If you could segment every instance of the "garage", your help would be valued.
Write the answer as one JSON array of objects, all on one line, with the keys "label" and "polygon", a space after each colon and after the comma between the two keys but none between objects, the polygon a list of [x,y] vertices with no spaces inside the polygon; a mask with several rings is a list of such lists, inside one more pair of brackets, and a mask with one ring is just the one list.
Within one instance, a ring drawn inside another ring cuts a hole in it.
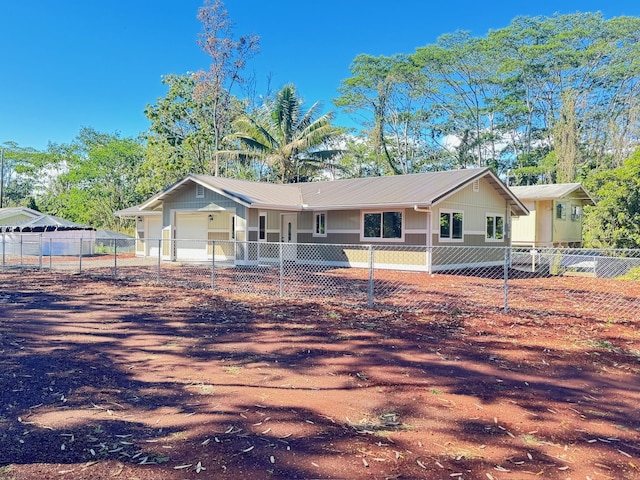
[{"label": "garage", "polygon": [[208,215],[201,212],[175,212],[174,235],[175,241],[174,252],[176,260],[207,260],[208,224]]}]

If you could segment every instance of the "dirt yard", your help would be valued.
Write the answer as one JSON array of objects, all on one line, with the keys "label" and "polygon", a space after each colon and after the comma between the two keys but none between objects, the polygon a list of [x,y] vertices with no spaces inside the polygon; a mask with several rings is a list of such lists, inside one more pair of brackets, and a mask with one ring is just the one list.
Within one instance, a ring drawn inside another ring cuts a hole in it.
[{"label": "dirt yard", "polygon": [[[550,299],[522,297],[518,311],[479,314],[472,309],[403,312],[250,297],[107,280],[93,280],[82,275],[3,272],[0,281],[0,479],[287,479],[583,479],[640,479],[640,319],[592,319],[576,313],[548,314],[539,306]],[[465,282],[469,279],[454,275],[447,282]]]}]

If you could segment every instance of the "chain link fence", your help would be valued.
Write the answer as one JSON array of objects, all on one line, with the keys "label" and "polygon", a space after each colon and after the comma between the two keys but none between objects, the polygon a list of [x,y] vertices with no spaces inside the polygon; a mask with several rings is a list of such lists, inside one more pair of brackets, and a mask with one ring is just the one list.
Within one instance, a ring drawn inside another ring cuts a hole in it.
[{"label": "chain link fence", "polygon": [[283,298],[310,299],[356,306],[464,314],[473,314],[487,309],[521,315],[547,314],[586,317],[606,322],[634,319],[640,306],[640,250],[591,250],[583,249],[500,247],[356,245],[308,244],[191,240],[57,239],[65,247],[56,246],[53,240],[34,237],[6,238],[1,239],[1,270],[24,269],[79,273],[190,288],[212,289],[216,292],[244,295],[264,295]]}]

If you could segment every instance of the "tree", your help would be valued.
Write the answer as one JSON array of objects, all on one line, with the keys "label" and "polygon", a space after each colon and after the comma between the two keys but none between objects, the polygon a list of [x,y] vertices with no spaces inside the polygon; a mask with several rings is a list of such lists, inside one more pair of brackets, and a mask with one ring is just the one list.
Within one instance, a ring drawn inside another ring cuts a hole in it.
[{"label": "tree", "polygon": [[260,178],[269,175],[264,169],[272,169],[281,183],[287,183],[312,180],[321,168],[325,167],[342,153],[341,149],[331,146],[331,142],[337,139],[343,131],[331,124],[333,113],[319,114],[320,103],[316,102],[307,111],[303,113],[303,99],[298,96],[295,87],[290,84],[284,86],[277,94],[275,99],[267,101],[264,106],[252,114],[239,117],[233,124],[235,131],[229,138],[238,142],[238,148],[224,153],[235,158],[258,162],[256,167]]},{"label": "tree", "polygon": [[574,92],[570,90],[566,90],[562,96],[562,105],[559,117],[554,129],[554,143],[557,160],[557,170],[556,181],[559,183],[568,183],[575,181],[577,167],[580,163],[580,148],[578,136],[579,129],[576,111],[576,100]]},{"label": "tree", "polygon": [[84,127],[72,143],[60,145],[52,144],[48,149],[50,161],[41,167],[52,173],[52,179],[38,198],[43,212],[53,214],[85,225],[116,230],[127,229],[123,221],[115,217],[114,212],[140,202],[143,198],[135,192],[139,168],[143,160],[143,146],[136,140],[98,132],[90,128]]},{"label": "tree", "polygon": [[469,32],[460,31],[453,34],[442,35],[434,45],[418,48],[410,58],[437,84],[435,102],[443,112],[443,128],[447,136],[457,138],[458,147],[454,149],[454,157],[459,167],[484,166],[497,163],[501,153],[499,145],[502,141],[502,133],[498,129],[500,113],[497,109],[501,88],[498,78],[499,55],[492,49],[493,45],[485,39],[472,37]]},{"label": "tree", "polygon": [[6,142],[0,146],[3,151],[4,162],[2,171],[0,177],[3,183],[1,190],[2,194],[1,203],[1,207],[18,206],[27,206],[34,209],[39,209],[34,198],[34,190],[38,188],[42,183],[39,173],[39,168],[46,160],[46,154],[29,147],[20,147],[16,142]]},{"label": "tree", "polygon": [[220,173],[219,152],[221,148],[221,141],[225,134],[225,126],[229,124],[233,117],[231,113],[232,107],[232,100],[231,93],[234,85],[244,81],[240,74],[247,61],[257,53],[259,46],[259,37],[251,35],[242,36],[236,40],[232,34],[232,24],[221,0],[205,0],[204,6],[199,9],[198,18],[202,23],[203,31],[200,35],[199,44],[201,48],[212,59],[208,70],[198,72],[197,76],[198,80],[194,90],[194,100],[210,105],[210,129],[212,148],[212,164],[211,169],[217,177]]},{"label": "tree", "polygon": [[622,166],[609,170],[598,172],[594,171],[584,182],[586,189],[594,193],[598,200],[595,206],[586,208],[584,226],[584,242],[585,247],[608,248],[640,248],[640,149],[637,149],[629,158],[624,161]]},{"label": "tree", "polygon": [[138,188],[138,192],[144,195],[151,195],[171,184],[189,173],[212,174],[213,160],[215,155],[214,146],[214,113],[214,106],[211,98],[194,94],[199,82],[196,74],[176,75],[172,74],[163,77],[163,83],[169,86],[167,94],[153,105],[148,105],[144,112],[151,123],[147,137],[147,145],[144,164],[141,169],[141,176]]},{"label": "tree", "polygon": [[436,158],[432,153],[439,139],[440,129],[435,119],[439,114],[438,109],[428,109],[426,105],[434,95],[429,79],[423,75],[412,60],[405,55],[383,56],[376,57],[362,54],[357,56],[352,63],[350,68],[352,76],[342,81],[339,88],[340,96],[334,100],[334,104],[349,113],[363,112],[364,126],[369,138],[369,142],[379,162],[384,161],[387,166],[383,173],[400,174],[411,173],[434,168],[428,161]]}]

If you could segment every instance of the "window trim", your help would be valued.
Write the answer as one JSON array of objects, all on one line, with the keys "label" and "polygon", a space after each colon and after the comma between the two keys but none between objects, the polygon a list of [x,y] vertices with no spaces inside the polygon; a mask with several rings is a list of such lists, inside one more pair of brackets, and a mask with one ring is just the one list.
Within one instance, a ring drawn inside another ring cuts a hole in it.
[{"label": "window trim", "polygon": [[[485,242],[494,242],[503,243],[506,239],[506,227],[505,214],[501,213],[487,213],[485,216]],[[497,218],[502,218],[502,239],[495,238],[496,232]],[[489,237],[487,231],[487,222],[489,218],[493,218],[493,236]]]},{"label": "window trim", "polygon": [[576,222],[581,220],[582,214],[582,209],[579,205],[573,204],[571,204],[571,221]]},{"label": "window trim", "polygon": [[556,205],[556,212],[555,219],[565,221],[567,216],[566,214],[566,210],[567,210],[565,202],[557,202]]},{"label": "window trim", "polygon": [[[378,209],[374,210],[361,210],[360,215],[360,242],[380,242],[399,243],[405,241],[405,219],[406,217],[404,209],[397,209],[391,210]],[[383,237],[384,231],[383,218],[384,220],[384,213],[401,213],[401,237],[385,238]],[[365,237],[365,226],[364,217],[368,214],[381,214],[381,237]]]},{"label": "window trim", "polygon": [[200,184],[196,184],[196,188],[195,195],[196,198],[204,198],[205,196],[205,190],[204,186]]},{"label": "window trim", "polygon": [[[313,220],[313,230],[312,237],[327,237],[327,211],[319,211],[314,213]],[[318,232],[318,219],[321,215],[323,219],[323,233]]]},{"label": "window trim", "polygon": [[[464,226],[464,221],[465,213],[463,210],[451,209],[440,209],[437,217],[438,221],[438,226],[437,228],[439,241],[443,243],[463,243],[465,235]],[[451,224],[450,234],[449,237],[443,237],[441,227],[440,220],[443,214],[448,214],[450,217],[450,222],[453,215],[458,214],[462,214],[461,238],[453,238],[453,225]]]},{"label": "window trim", "polygon": [[[259,212],[258,231],[258,241],[261,242],[266,242],[267,240],[267,216],[266,212],[261,212],[260,214]],[[261,219],[264,218],[264,228],[265,229],[261,230]],[[264,237],[262,239],[261,237],[261,233],[264,233]]]}]

